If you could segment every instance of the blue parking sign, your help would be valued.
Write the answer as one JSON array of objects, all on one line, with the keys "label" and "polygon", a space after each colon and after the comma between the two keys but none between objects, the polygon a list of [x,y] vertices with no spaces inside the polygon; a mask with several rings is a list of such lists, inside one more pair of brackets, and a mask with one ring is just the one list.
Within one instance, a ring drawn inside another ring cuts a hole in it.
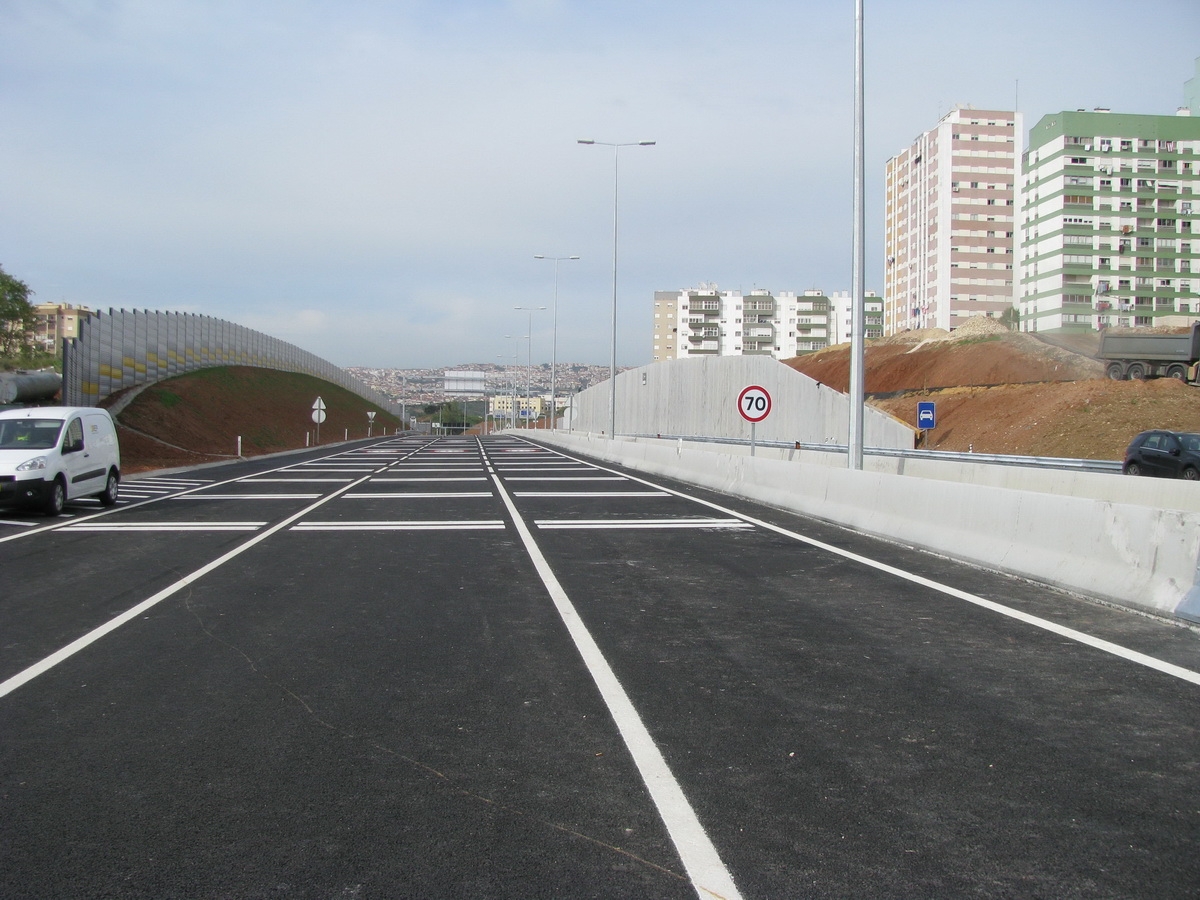
[{"label": "blue parking sign", "polygon": [[918,428],[923,429],[932,429],[936,427],[936,403],[929,401],[925,402],[918,402],[917,407],[917,420]]}]

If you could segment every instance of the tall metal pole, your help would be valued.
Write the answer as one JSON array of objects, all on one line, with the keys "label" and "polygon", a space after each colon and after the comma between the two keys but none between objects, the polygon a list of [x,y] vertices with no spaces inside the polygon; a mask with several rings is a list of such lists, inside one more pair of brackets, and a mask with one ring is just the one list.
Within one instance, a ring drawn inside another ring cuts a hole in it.
[{"label": "tall metal pole", "polygon": [[557,331],[558,279],[558,270],[559,262],[565,260],[577,260],[581,258],[576,255],[565,257],[548,257],[544,255],[535,255],[534,259],[554,259],[554,294],[552,318],[552,351],[551,374],[551,430],[556,431],[557,422],[556,363]]},{"label": "tall metal pole", "polygon": [[528,350],[527,361],[527,366],[526,405],[530,407],[532,355],[531,349],[532,341],[532,311],[545,311],[546,307],[542,306],[536,307],[522,307],[518,306],[513,308],[519,311],[528,311],[529,315],[527,335],[526,336]]},{"label": "tall metal pole", "polygon": [[864,140],[863,35],[863,0],[855,0],[856,31],[855,60],[855,95],[853,219],[852,328],[849,393],[850,415],[848,441],[848,468],[858,470],[863,469],[863,455],[865,331],[865,305],[863,279],[865,265]]},{"label": "tall metal pole", "polygon": [[654,146],[656,141],[643,141],[618,143],[589,140],[578,140],[579,144],[609,146],[614,148],[613,261],[613,280],[611,317],[610,396],[609,439],[615,439],[616,434],[615,423],[616,389],[617,306],[618,289],[617,274],[618,250],[618,196],[619,174],[619,151],[621,147],[632,146]]}]

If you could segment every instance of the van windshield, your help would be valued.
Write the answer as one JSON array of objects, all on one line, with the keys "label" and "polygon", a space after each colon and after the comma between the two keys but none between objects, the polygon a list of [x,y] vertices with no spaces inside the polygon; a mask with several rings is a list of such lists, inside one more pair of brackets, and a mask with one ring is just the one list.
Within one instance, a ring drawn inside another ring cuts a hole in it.
[{"label": "van windshield", "polygon": [[21,450],[50,449],[56,446],[63,423],[61,419],[12,419],[8,420],[0,420],[0,450]]}]

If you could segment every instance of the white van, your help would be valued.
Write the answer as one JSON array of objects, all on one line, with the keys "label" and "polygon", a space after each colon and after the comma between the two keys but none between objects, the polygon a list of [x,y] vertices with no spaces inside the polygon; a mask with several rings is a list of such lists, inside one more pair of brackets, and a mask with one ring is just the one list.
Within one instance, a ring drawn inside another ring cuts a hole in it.
[{"label": "white van", "polygon": [[58,407],[0,410],[0,506],[36,506],[49,515],[59,515],[66,501],[95,495],[105,507],[117,503],[120,475],[120,451],[113,420],[106,410],[97,408]]}]

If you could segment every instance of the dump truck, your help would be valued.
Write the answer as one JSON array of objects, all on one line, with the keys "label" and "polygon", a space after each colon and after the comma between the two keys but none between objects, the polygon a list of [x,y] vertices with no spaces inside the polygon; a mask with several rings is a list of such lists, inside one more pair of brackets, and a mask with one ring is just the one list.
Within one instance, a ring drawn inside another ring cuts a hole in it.
[{"label": "dump truck", "polygon": [[1195,384],[1200,380],[1200,323],[1195,323],[1189,332],[1180,334],[1160,334],[1116,333],[1106,330],[1102,333],[1098,358],[1107,362],[1106,373],[1112,380],[1140,380],[1159,377],[1169,377]]}]

